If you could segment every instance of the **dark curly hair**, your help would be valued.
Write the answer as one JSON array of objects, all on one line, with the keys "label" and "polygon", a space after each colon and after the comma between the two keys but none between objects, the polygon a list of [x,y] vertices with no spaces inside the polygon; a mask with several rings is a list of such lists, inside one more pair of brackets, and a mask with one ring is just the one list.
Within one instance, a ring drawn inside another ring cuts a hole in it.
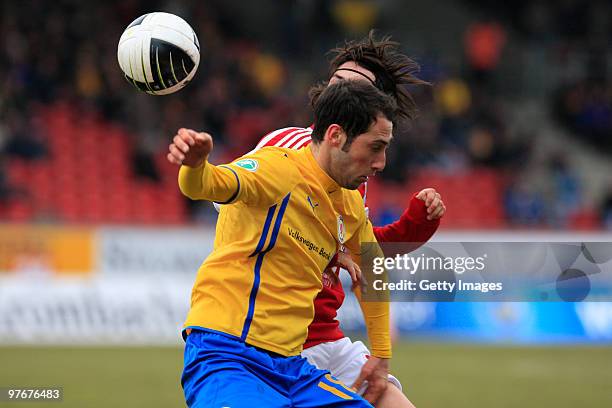
[{"label": "dark curly hair", "polygon": [[[329,77],[333,76],[336,71],[342,64],[351,61],[372,72],[376,79],[374,83],[376,87],[394,98],[398,104],[400,118],[407,119],[414,119],[418,110],[416,104],[409,91],[409,86],[423,85],[430,86],[431,84],[416,77],[415,75],[421,67],[416,62],[399,51],[399,43],[391,40],[391,36],[386,36],[380,39],[376,39],[374,30],[371,30],[366,38],[359,40],[346,42],[343,46],[332,49],[329,53],[333,55],[330,65]],[[311,105],[314,107],[315,102],[328,82],[315,85],[309,92]]]}]

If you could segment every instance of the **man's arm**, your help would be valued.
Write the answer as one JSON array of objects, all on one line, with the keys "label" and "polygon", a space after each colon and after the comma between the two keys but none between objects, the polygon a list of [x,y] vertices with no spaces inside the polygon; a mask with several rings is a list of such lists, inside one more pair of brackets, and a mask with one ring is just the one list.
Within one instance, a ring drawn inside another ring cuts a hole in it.
[{"label": "man's arm", "polygon": [[169,146],[169,151],[167,158],[169,162],[181,166],[179,173],[179,188],[184,195],[195,200],[227,201],[238,191],[239,183],[237,177],[228,169],[222,169],[206,162],[213,148],[212,136],[204,132],[196,132],[190,129],[181,128],[174,137],[172,142]]},{"label": "man's arm", "polygon": [[179,186],[183,194],[192,199],[208,200],[224,204],[240,201],[248,205],[271,205],[290,190],[295,180],[296,174],[287,156],[278,150],[263,149],[251,155],[244,156],[231,163],[217,166],[210,164],[207,160],[212,148],[212,137],[206,133],[199,133],[192,130],[180,129],[169,148],[168,159],[171,163],[181,165],[179,173]]},{"label": "man's arm", "polygon": [[240,190],[240,182],[237,174],[227,167],[219,166],[215,166],[205,161],[199,166],[195,168],[183,165],[179,171],[179,188],[183,194],[193,200],[206,200],[224,204],[234,201]]}]

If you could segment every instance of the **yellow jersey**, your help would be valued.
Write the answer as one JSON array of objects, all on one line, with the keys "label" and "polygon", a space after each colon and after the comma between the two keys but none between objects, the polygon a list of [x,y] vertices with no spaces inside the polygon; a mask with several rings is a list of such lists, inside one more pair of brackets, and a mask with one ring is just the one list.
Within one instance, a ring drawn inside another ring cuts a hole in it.
[{"label": "yellow jersey", "polygon": [[[224,204],[220,211],[213,250],[199,269],[192,292],[190,309],[184,328],[202,328],[222,332],[254,346],[286,356],[298,355],[307,336],[307,329],[314,316],[313,300],[322,288],[322,274],[341,245],[346,245],[355,260],[359,260],[362,242],[376,242],[371,225],[367,219],[359,192],[341,188],[316,162],[310,147],[299,150],[273,147],[266,147],[226,165],[215,166],[206,162],[198,168],[182,166],[179,172],[179,187],[184,194],[192,199],[209,200]],[[363,304],[373,355],[389,358],[391,350],[388,332],[388,304],[381,302]]]}]

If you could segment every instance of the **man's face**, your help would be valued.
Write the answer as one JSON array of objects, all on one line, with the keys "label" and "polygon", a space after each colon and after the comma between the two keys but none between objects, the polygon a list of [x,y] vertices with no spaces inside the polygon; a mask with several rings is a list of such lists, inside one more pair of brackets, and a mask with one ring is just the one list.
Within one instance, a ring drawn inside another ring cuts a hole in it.
[{"label": "man's face", "polygon": [[332,151],[332,165],[331,163],[332,176],[340,186],[349,189],[356,189],[370,177],[384,169],[386,162],[386,150],[391,142],[393,126],[392,122],[382,115],[379,115],[376,120],[365,133],[356,136],[348,149],[344,149],[346,142],[346,135],[343,130],[340,130],[341,134],[339,137],[338,147]]},{"label": "man's face", "polygon": [[[356,137],[347,152],[339,149],[333,153],[333,171],[335,180],[343,187],[349,189],[356,189],[370,177],[384,169],[386,161],[386,150],[392,138],[392,123],[380,114],[377,121],[371,125],[367,132]],[[364,81],[373,83],[376,79],[374,74],[353,61],[348,61],[339,66],[330,79],[328,86],[342,80],[349,80]],[[346,135],[344,135],[343,146],[346,141]]]}]

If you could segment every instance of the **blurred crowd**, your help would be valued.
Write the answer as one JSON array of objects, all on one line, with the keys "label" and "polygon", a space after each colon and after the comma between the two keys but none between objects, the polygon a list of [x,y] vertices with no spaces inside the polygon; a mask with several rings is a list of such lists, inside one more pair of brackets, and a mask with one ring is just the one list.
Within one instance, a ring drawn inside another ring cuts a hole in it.
[{"label": "blurred crowd", "polygon": [[[243,22],[247,15],[266,7],[230,1],[148,1],[132,0],[97,2],[27,0],[2,2],[0,6],[0,139],[0,200],[23,196],[20,187],[7,182],[6,157],[37,160],[50,155],[44,122],[35,120],[34,112],[62,101],[81,115],[94,115],[128,129],[135,173],[155,181],[159,177],[154,158],[166,149],[171,137],[180,126],[208,130],[215,138],[215,160],[229,160],[251,149],[266,132],[289,125],[307,126],[312,118],[307,101],[307,88],[327,78],[327,51],[345,39],[363,37],[370,27],[378,27],[381,34],[398,22],[390,20],[384,8],[403,4],[399,1],[337,0],[290,1],[274,2],[267,18],[270,23],[256,29]],[[478,200],[479,194],[499,194],[500,220],[497,226],[572,227],[575,220],[586,220],[587,227],[612,226],[612,190],[591,204],[585,196],[581,175],[562,150],[538,155],[538,127],[516,127],[514,113],[528,97],[546,108],[557,122],[579,138],[612,154],[612,89],[608,78],[612,16],[608,1],[519,1],[491,8],[489,2],[467,0],[460,2],[470,20],[461,29],[463,34],[451,47],[461,50],[451,59],[434,49],[420,48],[421,55],[404,48],[422,65],[421,77],[432,83],[433,87],[412,90],[421,112],[417,120],[399,128],[381,179],[383,196],[375,213],[392,219],[401,209],[396,201],[384,199],[384,192],[433,175],[454,188],[453,176],[484,169],[492,173],[499,188],[486,192],[472,191],[469,184],[457,192]],[[191,85],[176,94],[159,98],[137,93],[122,77],[116,59],[117,41],[122,31],[134,18],[157,9],[179,14],[193,26],[202,45],[201,65]],[[553,55],[562,74],[540,95],[522,95],[516,90],[530,83],[512,83],[516,49],[530,49]],[[545,187],[533,182],[531,175],[535,165],[545,176]],[[194,218],[207,218],[202,206],[192,205]]]}]

